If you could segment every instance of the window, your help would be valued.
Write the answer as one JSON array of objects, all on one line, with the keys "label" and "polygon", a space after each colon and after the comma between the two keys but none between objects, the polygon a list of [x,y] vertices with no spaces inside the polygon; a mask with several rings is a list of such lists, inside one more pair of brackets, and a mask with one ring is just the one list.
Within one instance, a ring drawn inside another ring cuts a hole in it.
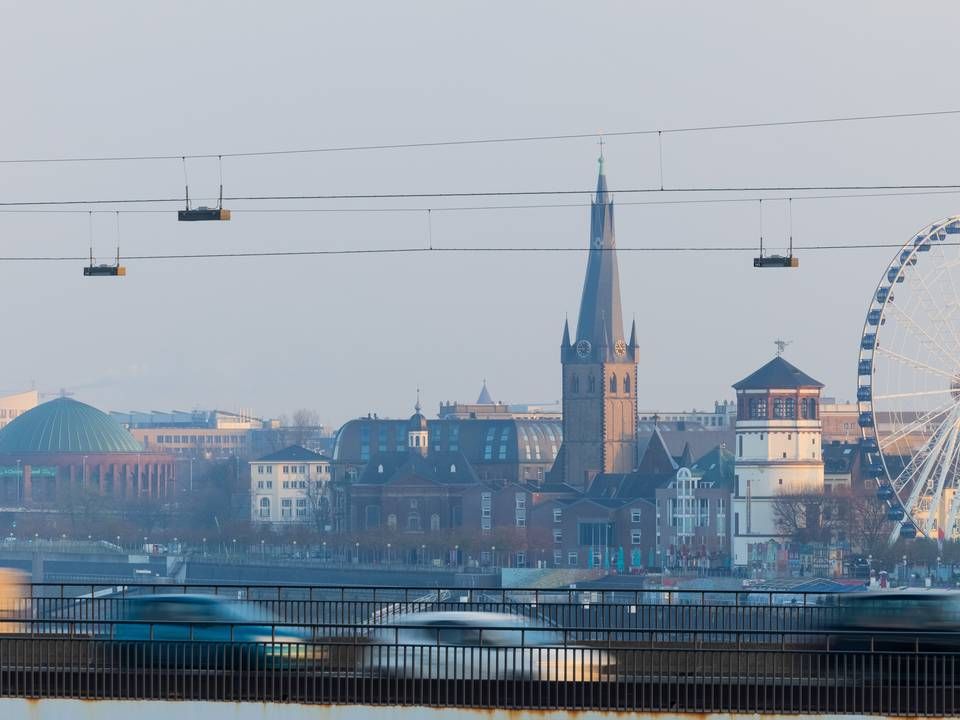
[{"label": "window", "polygon": [[412,509],[417,509],[418,507],[418,500],[419,499],[413,498],[409,500],[409,507]]},{"label": "window", "polygon": [[267,482],[266,480],[266,485],[267,489],[272,489],[273,487],[273,482],[272,480],[268,480]]},{"label": "window", "polygon": [[515,554],[516,567],[521,568],[526,567],[526,552],[520,551]]},{"label": "window", "polygon": [[430,520],[430,530],[435,531],[440,530],[440,518],[439,514],[432,514]]},{"label": "window", "polygon": [[561,566],[563,561],[563,554],[562,550],[555,550],[553,553],[553,563],[555,567]]},{"label": "window", "polygon": [[571,378],[571,382],[572,388],[573,393],[579,393],[580,387],[579,376],[574,374]]},{"label": "window", "polygon": [[623,390],[625,394],[629,394],[631,392],[630,388],[631,386],[631,382],[630,375],[628,374],[624,376],[623,386]]},{"label": "window", "polygon": [[568,566],[573,567],[578,566],[578,555],[576,551],[568,552]]},{"label": "window", "polygon": [[486,531],[490,531],[492,526],[490,517],[481,518],[481,530]]},{"label": "window", "polygon": [[418,513],[413,512],[408,515],[407,522],[407,530],[410,531],[419,532],[421,529],[420,517]]},{"label": "window", "polygon": [[780,419],[794,419],[796,416],[796,402],[795,398],[789,397],[774,398],[774,417]]},{"label": "window", "polygon": [[597,545],[614,545],[614,528],[613,523],[605,522],[580,522],[578,525],[578,545],[584,546]]},{"label": "window", "polygon": [[525,503],[526,497],[524,493],[515,493],[515,503],[517,509],[525,509],[526,505]]},{"label": "window", "polygon": [[297,508],[296,511],[296,516],[299,518],[305,518],[307,515],[307,509],[305,508]]},{"label": "window", "polygon": [[801,417],[804,419],[810,419],[812,420],[817,418],[816,398],[801,398]]},{"label": "window", "polygon": [[281,506],[284,507],[291,507],[292,505],[292,499],[288,498],[283,498],[281,501]]},{"label": "window", "polygon": [[489,492],[483,492],[481,495],[481,518],[485,518],[489,519],[491,515],[492,494]]},{"label": "window", "polygon": [[263,489],[265,484],[263,480],[259,480],[257,485],[258,489]]},{"label": "window", "polygon": [[631,523],[641,523],[641,510],[638,508],[632,508],[631,511]]},{"label": "window", "polygon": [[389,514],[387,518],[387,527],[391,530],[395,530],[397,526],[397,518],[395,514]]},{"label": "window", "polygon": [[708,498],[698,498],[698,510],[697,527],[705,527],[709,525],[709,502]]},{"label": "window", "polygon": [[766,419],[768,414],[767,411],[767,401],[766,397],[758,397],[749,399],[749,419]]},{"label": "window", "polygon": [[632,529],[631,532],[631,545],[641,545],[641,531],[638,529]]},{"label": "window", "polygon": [[782,478],[778,478],[778,485],[782,486],[783,484],[783,480]]},{"label": "window", "polygon": [[553,511],[553,522],[558,523],[562,522],[562,508],[555,508]]},{"label": "window", "polygon": [[742,435],[738,435],[738,457],[743,457],[743,437]]},{"label": "window", "polygon": [[553,531],[553,541],[557,544],[562,543],[563,540],[562,529],[556,527]]},{"label": "window", "polygon": [[596,390],[596,380],[594,376],[590,375],[588,379],[588,392],[593,394]]},{"label": "window", "polygon": [[377,529],[380,525],[380,507],[377,505],[367,505],[365,508],[365,523],[367,529]]},{"label": "window", "polygon": [[615,374],[611,374],[609,382],[609,388],[611,393],[618,393],[617,384],[617,379]]},{"label": "window", "polygon": [[306,507],[307,503],[306,498],[297,498],[296,501],[296,506],[299,507]]},{"label": "window", "polygon": [[516,527],[521,528],[526,527],[526,510],[521,508],[517,508],[515,512],[515,523]]},{"label": "window", "polygon": [[260,498],[259,514],[261,518],[270,518],[270,502],[269,498]]}]

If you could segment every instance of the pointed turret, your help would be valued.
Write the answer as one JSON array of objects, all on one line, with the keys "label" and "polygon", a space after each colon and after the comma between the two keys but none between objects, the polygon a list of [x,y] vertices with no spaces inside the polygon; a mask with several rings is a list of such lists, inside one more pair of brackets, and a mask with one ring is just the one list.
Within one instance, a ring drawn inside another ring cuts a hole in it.
[{"label": "pointed turret", "polygon": [[634,317],[631,326],[630,339],[628,344],[629,348],[633,349],[635,351],[638,347],[637,343],[636,332],[636,321]]},{"label": "pointed turret", "polygon": [[584,360],[603,361],[613,359],[614,348],[617,343],[624,340],[618,268],[615,247],[613,212],[613,203],[609,196],[601,155],[599,166],[596,195],[591,205],[591,225],[590,248],[577,326],[576,343],[589,342],[579,347],[592,350]]},{"label": "pointed turret", "polygon": [[484,379],[481,391],[476,404],[481,405],[486,405],[495,404],[488,390],[485,379]]},{"label": "pointed turret", "polygon": [[571,344],[569,327],[569,323],[567,319],[565,319],[564,326],[561,348],[563,350],[569,348]]}]

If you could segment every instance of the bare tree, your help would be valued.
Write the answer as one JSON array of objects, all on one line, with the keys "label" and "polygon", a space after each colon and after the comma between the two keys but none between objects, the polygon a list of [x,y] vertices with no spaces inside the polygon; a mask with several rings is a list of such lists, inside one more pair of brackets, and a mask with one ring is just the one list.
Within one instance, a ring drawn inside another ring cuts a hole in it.
[{"label": "bare tree", "polygon": [[818,542],[827,543],[835,541],[844,534],[849,526],[850,514],[849,496],[812,491],[801,490],[783,493],[776,497],[773,504],[774,520],[778,533],[797,542],[804,543]]}]

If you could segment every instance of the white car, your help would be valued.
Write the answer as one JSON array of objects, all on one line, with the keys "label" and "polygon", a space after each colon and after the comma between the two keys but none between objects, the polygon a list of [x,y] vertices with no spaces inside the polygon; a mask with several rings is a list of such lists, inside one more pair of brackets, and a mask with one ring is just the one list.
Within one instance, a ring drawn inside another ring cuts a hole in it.
[{"label": "white car", "polygon": [[500,679],[568,681],[594,681],[614,678],[613,660],[602,649],[572,645],[561,630],[538,620],[509,614],[470,611],[435,611],[403,614],[386,620],[384,625],[373,628],[368,634],[369,643],[364,650],[362,664],[365,671],[375,675],[453,680]]}]

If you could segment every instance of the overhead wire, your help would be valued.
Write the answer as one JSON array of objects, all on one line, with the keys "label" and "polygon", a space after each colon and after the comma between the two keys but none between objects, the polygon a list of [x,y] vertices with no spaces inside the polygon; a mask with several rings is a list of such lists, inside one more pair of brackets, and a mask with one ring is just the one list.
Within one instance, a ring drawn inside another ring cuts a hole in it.
[{"label": "overhead wire", "polygon": [[781,127],[950,116],[960,115],[960,109],[841,116],[788,120],[748,122],[615,131],[509,136],[413,142],[314,147],[250,151],[162,154],[108,155],[96,156],[12,158],[0,159],[0,164],[78,163],[141,161],[166,161],[192,159],[237,158],[365,151],[396,150],[515,143],[538,142],[615,137],[673,134]]},{"label": "overhead wire", "polygon": [[[589,196],[594,194],[594,189],[566,189],[559,190],[475,191],[451,192],[367,193],[274,195],[246,195],[224,196],[222,200],[242,202],[322,200],[395,200],[461,198],[529,197],[581,195]],[[890,195],[898,191],[934,191],[960,192],[960,184],[943,184],[836,185],[724,186],[703,187],[641,188],[624,188],[608,190],[608,194],[644,194],[675,193],[692,194],[764,192],[769,193],[823,192],[842,193],[852,193],[866,191],[890,191]],[[161,198],[128,198],[6,201],[0,202],[0,207],[51,207],[77,205],[117,205],[182,203],[184,198],[165,197]]]},{"label": "overhead wire", "polygon": [[[398,248],[370,248],[244,251],[223,252],[126,255],[122,259],[141,261],[174,260],[229,259],[315,256],[389,255],[436,253],[440,254],[479,253],[588,253],[592,249],[588,247],[553,246],[503,246],[489,247],[479,246],[421,247],[410,246]],[[672,246],[620,247],[602,250],[601,252],[633,253],[752,252],[757,251],[755,246]],[[794,246],[794,251],[828,251],[884,249],[898,249],[904,247],[904,243],[864,243],[860,244],[826,244]],[[0,262],[52,262],[85,260],[83,256],[0,256]],[[960,246],[960,242],[939,242],[937,246]]]}]

